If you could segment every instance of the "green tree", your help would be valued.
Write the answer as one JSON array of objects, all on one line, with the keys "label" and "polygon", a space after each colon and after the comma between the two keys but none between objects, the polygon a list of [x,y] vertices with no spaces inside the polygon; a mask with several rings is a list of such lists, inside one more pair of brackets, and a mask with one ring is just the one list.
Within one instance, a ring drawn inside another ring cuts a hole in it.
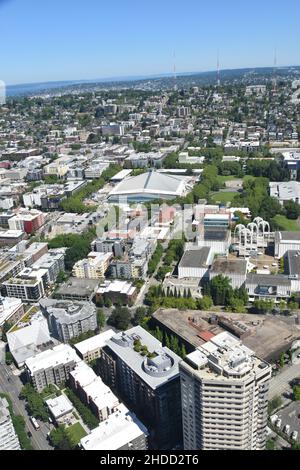
[{"label": "green tree", "polygon": [[101,332],[101,329],[105,326],[106,318],[104,313],[102,309],[98,308],[97,311],[97,322],[98,328]]},{"label": "green tree", "polygon": [[202,310],[210,310],[213,305],[213,301],[211,297],[207,295],[204,295],[198,302],[199,309]]},{"label": "green tree", "polygon": [[210,288],[211,296],[215,305],[226,305],[230,302],[229,301],[232,296],[233,290],[231,284],[231,282],[229,278],[220,274],[220,275],[215,276],[212,280],[210,284]]},{"label": "green tree", "polygon": [[140,325],[144,319],[147,315],[147,311],[145,307],[139,307],[137,308],[136,308],[133,320],[133,325]]},{"label": "green tree", "polygon": [[296,401],[300,401],[300,386],[296,386],[298,385],[294,386],[293,391],[293,399]]},{"label": "green tree", "polygon": [[130,323],[131,317],[130,310],[126,307],[118,307],[114,309],[107,322],[109,324],[116,327],[116,328],[120,330],[124,330],[128,329]]}]

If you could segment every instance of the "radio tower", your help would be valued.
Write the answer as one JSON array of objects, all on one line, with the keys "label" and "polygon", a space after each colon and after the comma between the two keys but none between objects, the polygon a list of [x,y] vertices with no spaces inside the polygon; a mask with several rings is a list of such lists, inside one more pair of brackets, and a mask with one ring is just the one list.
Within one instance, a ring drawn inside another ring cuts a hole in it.
[{"label": "radio tower", "polygon": [[174,91],[177,91],[177,81],[176,70],[175,55],[175,51],[174,49],[173,58],[173,70],[174,86]]},{"label": "radio tower", "polygon": [[220,85],[220,68],[219,55],[219,51],[218,49],[217,56],[217,86],[219,89]]}]

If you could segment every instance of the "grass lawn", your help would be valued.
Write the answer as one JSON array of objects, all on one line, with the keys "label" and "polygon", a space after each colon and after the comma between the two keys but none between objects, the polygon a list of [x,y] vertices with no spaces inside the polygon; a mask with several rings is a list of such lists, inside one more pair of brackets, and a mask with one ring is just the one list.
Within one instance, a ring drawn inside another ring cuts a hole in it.
[{"label": "grass lawn", "polygon": [[233,198],[239,193],[235,192],[225,191],[227,192],[217,192],[212,194],[211,197],[214,202],[223,203],[232,202]]},{"label": "grass lawn", "polygon": [[77,422],[66,429],[66,431],[70,438],[74,446],[78,444],[81,439],[86,436],[86,433],[82,426],[79,422]]},{"label": "grass lawn", "polygon": [[295,220],[287,219],[285,216],[281,215],[277,215],[272,219],[279,225],[281,230],[292,231],[300,231],[300,227],[297,222],[297,220]]}]

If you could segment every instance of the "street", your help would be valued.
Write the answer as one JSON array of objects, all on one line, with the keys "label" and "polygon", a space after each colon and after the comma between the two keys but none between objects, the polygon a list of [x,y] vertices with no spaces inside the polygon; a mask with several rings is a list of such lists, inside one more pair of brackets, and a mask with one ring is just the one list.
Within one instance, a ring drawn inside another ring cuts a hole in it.
[{"label": "street", "polygon": [[279,396],[286,391],[288,391],[290,387],[289,382],[300,375],[300,364],[293,364],[283,370],[277,375],[271,379],[270,387],[269,392],[269,401],[276,396]]},{"label": "street", "polygon": [[32,445],[35,450],[49,450],[53,449],[49,444],[47,438],[47,434],[51,428],[49,423],[44,423],[39,421],[40,427],[39,431],[35,429],[30,420],[27,412],[25,406],[25,401],[19,399],[19,394],[21,389],[23,385],[19,377],[20,376],[15,375],[11,369],[4,364],[0,364],[0,392],[8,394],[12,402],[15,414],[23,416],[25,420],[26,426],[26,432],[30,431],[32,435],[31,439]]}]

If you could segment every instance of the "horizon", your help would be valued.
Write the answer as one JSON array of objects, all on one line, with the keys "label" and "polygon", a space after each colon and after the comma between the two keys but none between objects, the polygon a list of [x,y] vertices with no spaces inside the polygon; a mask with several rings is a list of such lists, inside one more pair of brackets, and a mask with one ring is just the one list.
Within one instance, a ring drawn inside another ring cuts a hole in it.
[{"label": "horizon", "polygon": [[[145,80],[149,79],[171,77],[175,75],[170,72],[161,72],[163,73],[148,75],[134,75],[102,77],[81,79],[74,78],[74,79],[68,78],[70,79],[59,80],[57,79],[45,81],[16,83],[10,83],[6,85],[7,88],[31,85],[38,85],[50,83],[71,83],[73,84],[78,83],[78,84],[86,82],[93,83],[103,82],[122,81],[132,81]],[[254,67],[248,67],[226,68],[220,69],[220,73],[229,71],[250,70],[273,69],[273,66],[262,66]],[[176,75],[178,76],[195,75],[207,74],[216,72],[216,69],[210,69],[212,70],[178,72]],[[277,70],[283,70],[291,68],[300,68],[300,64],[293,64],[289,65],[281,66],[276,67]]]},{"label": "horizon", "polygon": [[[95,0],[88,0],[84,3],[54,0],[37,7],[35,0],[0,0],[1,21],[0,42],[6,45],[1,50],[2,72],[0,78],[9,86],[50,82],[107,80],[121,77],[141,77],[207,72],[217,70],[218,57],[221,70],[273,67],[275,63],[281,68],[300,61],[297,45],[299,40],[298,18],[300,14],[300,4],[294,0],[286,0],[284,9],[275,7],[280,5],[279,0],[262,2],[254,0],[250,9],[236,0],[231,0],[225,3],[217,0],[213,4],[201,4],[196,0],[188,0],[184,6],[178,1],[165,0],[164,3],[153,0],[151,7],[133,0],[122,1],[116,0],[113,5],[107,4],[101,5]],[[279,47],[278,30],[281,35]],[[193,69],[200,72],[186,72]]]}]

